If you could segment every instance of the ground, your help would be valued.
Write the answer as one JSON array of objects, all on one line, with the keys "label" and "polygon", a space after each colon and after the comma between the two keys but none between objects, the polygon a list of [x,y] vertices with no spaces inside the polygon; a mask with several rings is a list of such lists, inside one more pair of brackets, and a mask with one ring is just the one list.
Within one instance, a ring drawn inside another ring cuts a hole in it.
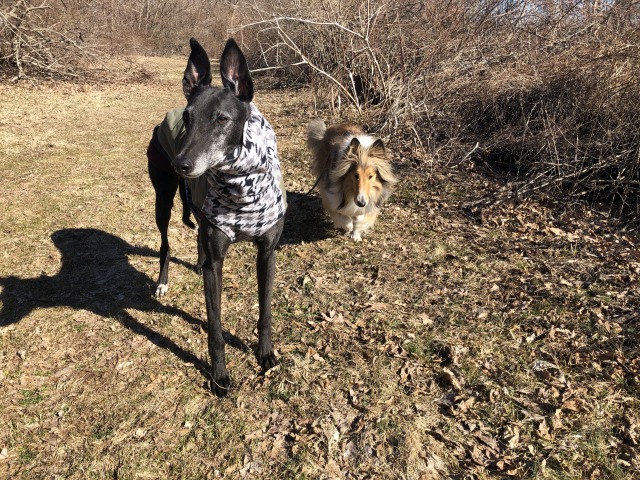
[{"label": "ground", "polygon": [[152,129],[168,109],[183,104],[180,82],[185,59],[143,59],[150,77],[100,85],[0,85],[0,142],[2,146],[0,244],[0,478],[390,478],[413,479],[514,477],[519,478],[631,478],[640,474],[638,280],[640,261],[638,238],[598,213],[564,204],[528,199],[479,209],[468,206],[503,185],[469,165],[441,165],[427,154],[404,152],[397,144],[394,159],[401,181],[371,234],[358,244],[333,229],[315,193],[305,195],[313,184],[304,143],[306,122],[316,113],[310,91],[268,87],[270,81],[258,78],[255,102],[276,129],[290,206],[279,253],[274,298],[274,342],[281,365],[262,375],[255,359],[257,302],[253,246],[239,243],[229,252],[224,269],[223,318],[233,390],[221,400],[207,390],[205,314],[202,280],[195,272],[195,233],[180,223],[177,209],[170,228],[172,258],[169,295],[159,300],[153,297],[159,240],[153,218],[153,191],[147,177],[145,151]]}]

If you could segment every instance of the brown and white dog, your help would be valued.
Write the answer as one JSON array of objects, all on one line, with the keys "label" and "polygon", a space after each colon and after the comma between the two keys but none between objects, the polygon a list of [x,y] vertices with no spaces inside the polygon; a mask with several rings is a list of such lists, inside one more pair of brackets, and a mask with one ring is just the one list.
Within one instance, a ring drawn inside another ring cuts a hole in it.
[{"label": "brown and white dog", "polygon": [[389,198],[397,181],[390,162],[389,153],[381,139],[365,133],[362,128],[354,124],[342,123],[327,127],[322,119],[312,119],[308,125],[307,144],[312,154],[312,172],[318,182],[318,186],[324,208],[328,211],[336,228],[342,228],[354,241],[361,241],[362,235],[373,227],[382,204]]}]

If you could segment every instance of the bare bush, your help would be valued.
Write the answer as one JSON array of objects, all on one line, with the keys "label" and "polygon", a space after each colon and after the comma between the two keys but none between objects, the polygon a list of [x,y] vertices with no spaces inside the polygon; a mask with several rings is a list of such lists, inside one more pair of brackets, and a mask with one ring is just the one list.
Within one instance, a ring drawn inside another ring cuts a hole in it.
[{"label": "bare bush", "polygon": [[409,2],[400,7],[394,2],[382,2],[378,5],[356,0],[343,2],[328,2],[299,4],[291,2],[282,2],[262,5],[255,3],[245,13],[245,24],[238,29],[246,33],[259,46],[259,58],[254,59],[265,68],[283,67],[290,74],[297,74],[317,88],[335,92],[332,100],[350,103],[360,114],[367,105],[376,105],[393,96],[392,89],[397,76],[402,72],[392,67],[402,52],[388,47],[398,40],[397,46],[402,47],[402,38],[395,21],[388,18],[391,11],[394,17],[404,17],[413,8]]},{"label": "bare bush", "polygon": [[596,14],[591,10],[577,12],[573,10],[557,10],[539,20],[522,17],[516,25],[515,43],[510,49],[508,61],[491,69],[486,82],[477,82],[477,87],[468,89],[469,97],[459,104],[457,114],[465,126],[461,138],[481,142],[483,147],[479,159],[493,166],[497,165],[517,175],[520,180],[516,194],[538,191],[560,195],[573,194],[564,201],[588,201],[606,208],[615,215],[638,214],[640,188],[637,109],[640,93],[637,74],[639,66],[638,33],[613,10]]},{"label": "bare bush", "polygon": [[51,16],[51,4],[46,0],[35,2],[28,0],[18,0],[4,6],[0,11],[0,70],[6,75],[19,79],[29,76],[73,77],[79,64],[92,56],[90,49],[84,45],[81,35],[74,34],[73,29]]},{"label": "bare bush", "polygon": [[0,0],[0,74],[13,79],[45,77],[70,78],[78,77],[87,78],[87,74],[104,56],[109,54],[156,53],[160,54],[183,53],[188,50],[188,38],[195,36],[206,45],[222,45],[227,36],[227,28],[232,21],[233,9],[221,0],[134,0],[130,2],[117,2],[109,0]]},{"label": "bare bush", "polygon": [[196,37],[205,45],[216,45],[223,44],[227,36],[227,29],[231,21],[233,9],[222,0],[134,0],[130,2],[116,2],[104,0],[92,0],[83,8],[91,15],[93,28],[90,34],[94,43],[101,45],[104,50],[111,52],[171,54],[188,52],[190,37]]},{"label": "bare bush", "polygon": [[504,0],[470,2],[462,0],[397,2],[388,0],[326,0],[311,4],[284,0],[275,3],[256,0],[246,8],[241,30],[255,40],[262,67],[270,69],[280,67],[291,77],[302,77],[314,87],[319,107],[351,106],[336,116],[352,115],[405,144],[428,149],[440,163],[457,163],[462,159],[497,166],[515,175],[519,194],[537,191],[574,194],[574,198],[607,205],[613,214],[637,213],[640,190],[638,137],[640,133],[637,120],[639,52],[638,23],[640,10],[634,2],[571,2]]}]

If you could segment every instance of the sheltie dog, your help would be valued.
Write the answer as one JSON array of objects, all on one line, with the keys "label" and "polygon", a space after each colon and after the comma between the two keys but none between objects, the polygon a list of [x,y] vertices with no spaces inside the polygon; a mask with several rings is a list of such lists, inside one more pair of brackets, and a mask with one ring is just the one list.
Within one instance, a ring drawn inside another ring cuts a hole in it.
[{"label": "sheltie dog", "polygon": [[362,128],[354,124],[342,123],[327,127],[322,119],[312,119],[308,125],[307,145],[312,155],[312,173],[316,179],[323,205],[330,215],[335,227],[344,229],[354,241],[361,241],[362,235],[373,227],[382,204],[389,198],[397,181],[390,162],[389,153],[381,139],[365,133]]}]

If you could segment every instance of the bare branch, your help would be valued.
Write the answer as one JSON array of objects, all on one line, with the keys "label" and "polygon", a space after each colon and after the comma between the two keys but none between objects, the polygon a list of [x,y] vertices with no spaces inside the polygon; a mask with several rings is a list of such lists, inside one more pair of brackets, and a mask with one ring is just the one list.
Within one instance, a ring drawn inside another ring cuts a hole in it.
[{"label": "bare branch", "polygon": [[364,39],[364,36],[352,30],[337,22],[326,22],[301,18],[289,17],[276,17],[245,24],[228,30],[233,33],[250,28],[267,24],[279,24],[282,22],[291,22],[316,26],[321,27],[334,27],[344,31],[358,38]]}]

